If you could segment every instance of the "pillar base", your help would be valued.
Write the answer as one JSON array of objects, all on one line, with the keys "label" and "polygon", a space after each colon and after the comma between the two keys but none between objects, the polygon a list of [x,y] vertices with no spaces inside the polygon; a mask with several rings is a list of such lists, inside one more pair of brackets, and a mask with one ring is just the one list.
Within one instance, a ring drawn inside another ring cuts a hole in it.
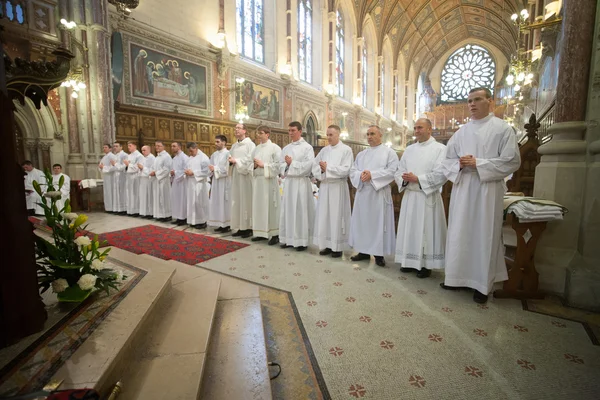
[{"label": "pillar base", "polygon": [[600,271],[591,260],[585,260],[579,257],[574,263],[566,269],[565,292],[565,298],[567,305],[591,311],[600,312]]}]

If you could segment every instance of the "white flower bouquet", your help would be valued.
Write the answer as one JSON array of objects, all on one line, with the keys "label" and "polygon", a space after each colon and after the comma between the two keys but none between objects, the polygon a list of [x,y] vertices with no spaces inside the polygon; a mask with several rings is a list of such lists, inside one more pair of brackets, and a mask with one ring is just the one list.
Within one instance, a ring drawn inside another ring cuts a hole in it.
[{"label": "white flower bouquet", "polygon": [[57,189],[53,187],[52,175],[45,170],[48,191],[44,194],[39,185],[34,180],[34,188],[42,200],[41,206],[44,210],[47,224],[52,230],[53,242],[48,241],[36,235],[36,251],[38,282],[42,294],[51,287],[60,302],[80,302],[84,300],[97,290],[104,290],[108,294],[111,288],[116,289],[126,277],[120,272],[114,270],[107,266],[105,261],[110,249],[100,252],[100,244],[96,235],[92,240],[84,234],[85,226],[81,226],[89,219],[86,215],[71,212],[70,201],[66,200],[63,208],[59,210],[56,204],[57,199],[61,196],[56,196],[65,181],[61,176]]}]

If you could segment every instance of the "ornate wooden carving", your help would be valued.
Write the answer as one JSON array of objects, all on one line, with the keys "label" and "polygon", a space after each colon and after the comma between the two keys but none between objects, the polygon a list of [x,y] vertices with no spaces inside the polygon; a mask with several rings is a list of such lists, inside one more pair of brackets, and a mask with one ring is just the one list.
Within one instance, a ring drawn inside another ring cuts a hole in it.
[{"label": "ornate wooden carving", "polygon": [[520,146],[521,166],[513,175],[507,183],[508,192],[521,192],[528,196],[532,196],[535,176],[535,170],[540,161],[541,157],[537,151],[539,144],[537,133],[540,127],[540,123],[536,119],[536,115],[532,114],[529,119],[529,123],[525,124],[525,128],[527,133],[527,142]]}]

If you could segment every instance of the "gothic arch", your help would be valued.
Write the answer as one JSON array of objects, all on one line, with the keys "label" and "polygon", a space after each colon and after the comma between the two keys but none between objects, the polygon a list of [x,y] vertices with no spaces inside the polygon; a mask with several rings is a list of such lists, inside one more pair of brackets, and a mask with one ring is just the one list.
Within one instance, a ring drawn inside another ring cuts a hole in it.
[{"label": "gothic arch", "polygon": [[303,122],[303,135],[306,141],[310,144],[314,146],[318,145],[318,136],[319,126],[317,117],[313,111],[309,111],[305,116]]}]

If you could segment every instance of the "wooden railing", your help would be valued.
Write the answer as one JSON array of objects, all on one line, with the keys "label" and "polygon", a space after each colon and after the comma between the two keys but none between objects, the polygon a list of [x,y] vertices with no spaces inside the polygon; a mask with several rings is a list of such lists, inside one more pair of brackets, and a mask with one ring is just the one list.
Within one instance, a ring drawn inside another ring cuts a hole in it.
[{"label": "wooden railing", "polygon": [[555,99],[550,105],[540,116],[538,120],[540,127],[538,130],[537,135],[540,145],[545,143],[549,141],[552,137],[552,135],[548,133],[548,128],[555,123],[556,101]]}]

